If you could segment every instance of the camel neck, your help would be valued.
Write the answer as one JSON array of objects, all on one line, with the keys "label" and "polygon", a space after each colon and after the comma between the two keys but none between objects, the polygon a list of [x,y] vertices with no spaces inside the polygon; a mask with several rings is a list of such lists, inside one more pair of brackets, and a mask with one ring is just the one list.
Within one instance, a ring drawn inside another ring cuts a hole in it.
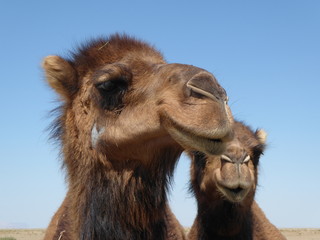
[{"label": "camel neck", "polygon": [[86,178],[86,183],[82,189],[77,191],[78,196],[74,199],[80,199],[84,201],[74,202],[73,206],[77,205],[75,213],[78,219],[78,225],[77,229],[80,234],[80,239],[93,239],[97,240],[104,239],[145,239],[164,239],[166,231],[165,218],[166,215],[165,208],[167,201],[166,193],[177,160],[180,155],[179,151],[166,149],[152,159],[150,166],[138,166],[128,169],[107,169],[101,164],[95,164],[93,168],[88,171],[83,178]]},{"label": "camel neck", "polygon": [[214,206],[199,206],[198,214],[197,219],[199,226],[199,239],[219,239],[230,240],[234,239],[241,240],[250,240],[252,237],[252,232],[251,223],[252,219],[251,208],[246,206],[242,206],[238,204],[231,203],[227,201],[222,200],[217,202]]}]

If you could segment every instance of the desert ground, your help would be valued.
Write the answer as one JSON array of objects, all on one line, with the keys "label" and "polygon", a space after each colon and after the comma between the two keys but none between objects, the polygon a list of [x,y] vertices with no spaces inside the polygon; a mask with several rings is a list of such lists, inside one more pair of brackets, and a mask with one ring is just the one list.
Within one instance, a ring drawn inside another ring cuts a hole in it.
[{"label": "desert ground", "polygon": [[[44,236],[45,230],[46,229],[0,229],[0,240],[42,240]],[[288,240],[320,240],[320,229],[311,229],[305,228],[297,229],[290,228],[286,229],[281,229],[281,232],[285,235]]]}]

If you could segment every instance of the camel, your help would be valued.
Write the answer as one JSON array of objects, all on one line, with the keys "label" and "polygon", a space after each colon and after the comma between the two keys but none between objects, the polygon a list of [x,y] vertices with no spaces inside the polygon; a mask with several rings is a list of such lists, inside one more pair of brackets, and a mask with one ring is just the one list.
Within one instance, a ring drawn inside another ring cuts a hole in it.
[{"label": "camel", "polygon": [[149,44],[126,35],[114,35],[93,40],[82,46],[69,59],[54,55],[44,58],[43,65],[47,81],[60,97],[61,106],[58,110],[58,115],[52,126],[52,135],[60,144],[68,187],[67,196],[49,225],[45,239],[71,240],[76,239],[136,239],[178,239],[181,234],[179,227],[170,225],[177,222],[167,205],[167,191],[177,161],[184,149],[199,151],[209,154],[219,154],[224,150],[226,143],[233,138],[233,118],[227,103],[227,94],[212,74],[203,69],[190,65],[174,63],[166,63],[161,53]]},{"label": "camel", "polygon": [[279,240],[285,238],[275,226],[269,222],[265,215],[254,200],[258,179],[258,169],[259,159],[265,148],[266,143],[266,135],[265,131],[261,129],[254,132],[242,123],[235,121],[234,126],[234,132],[235,136],[233,140],[229,142],[225,151],[222,155],[216,155],[210,156],[197,151],[190,154],[192,158],[191,171],[191,184],[190,189],[194,194],[197,200],[198,208],[198,213],[191,229],[188,235],[189,240],[203,240],[210,239],[229,240],[233,239],[242,240]]}]

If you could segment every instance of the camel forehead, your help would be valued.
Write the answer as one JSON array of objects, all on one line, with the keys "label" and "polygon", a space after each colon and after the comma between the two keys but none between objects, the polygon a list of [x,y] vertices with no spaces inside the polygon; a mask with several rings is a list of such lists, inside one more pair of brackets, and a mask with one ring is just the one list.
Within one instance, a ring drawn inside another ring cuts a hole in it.
[{"label": "camel forehead", "polygon": [[238,158],[242,157],[247,154],[246,150],[239,140],[236,137],[231,143],[227,145],[226,152],[226,153],[229,157]]},{"label": "camel forehead", "polygon": [[94,40],[89,42],[85,45],[81,46],[76,52],[72,54],[74,58],[70,61],[74,64],[73,65],[81,76],[90,71],[93,71],[100,67],[104,66],[106,64],[117,62],[126,57],[131,56],[132,58],[143,59],[151,62],[158,63],[165,63],[162,55],[154,48],[146,43],[133,38],[126,35],[116,35],[118,34],[110,36],[109,38],[102,38]]},{"label": "camel forehead", "polygon": [[246,126],[240,122],[235,122],[234,126],[236,134],[238,140],[241,144],[242,146],[247,148],[250,149],[260,144],[260,143],[257,137],[252,129],[249,128],[251,127]]}]

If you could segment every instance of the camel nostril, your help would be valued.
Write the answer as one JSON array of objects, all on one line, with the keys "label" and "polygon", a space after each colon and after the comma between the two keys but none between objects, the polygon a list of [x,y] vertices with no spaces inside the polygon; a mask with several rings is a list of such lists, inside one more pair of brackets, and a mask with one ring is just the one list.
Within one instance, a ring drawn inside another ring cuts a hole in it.
[{"label": "camel nostril", "polygon": [[225,94],[225,90],[221,88],[214,77],[210,74],[206,72],[200,72],[194,76],[187,82],[186,86],[192,90],[190,91],[192,91],[200,96],[204,96],[209,98],[215,101],[222,102],[223,102],[223,98]]}]

